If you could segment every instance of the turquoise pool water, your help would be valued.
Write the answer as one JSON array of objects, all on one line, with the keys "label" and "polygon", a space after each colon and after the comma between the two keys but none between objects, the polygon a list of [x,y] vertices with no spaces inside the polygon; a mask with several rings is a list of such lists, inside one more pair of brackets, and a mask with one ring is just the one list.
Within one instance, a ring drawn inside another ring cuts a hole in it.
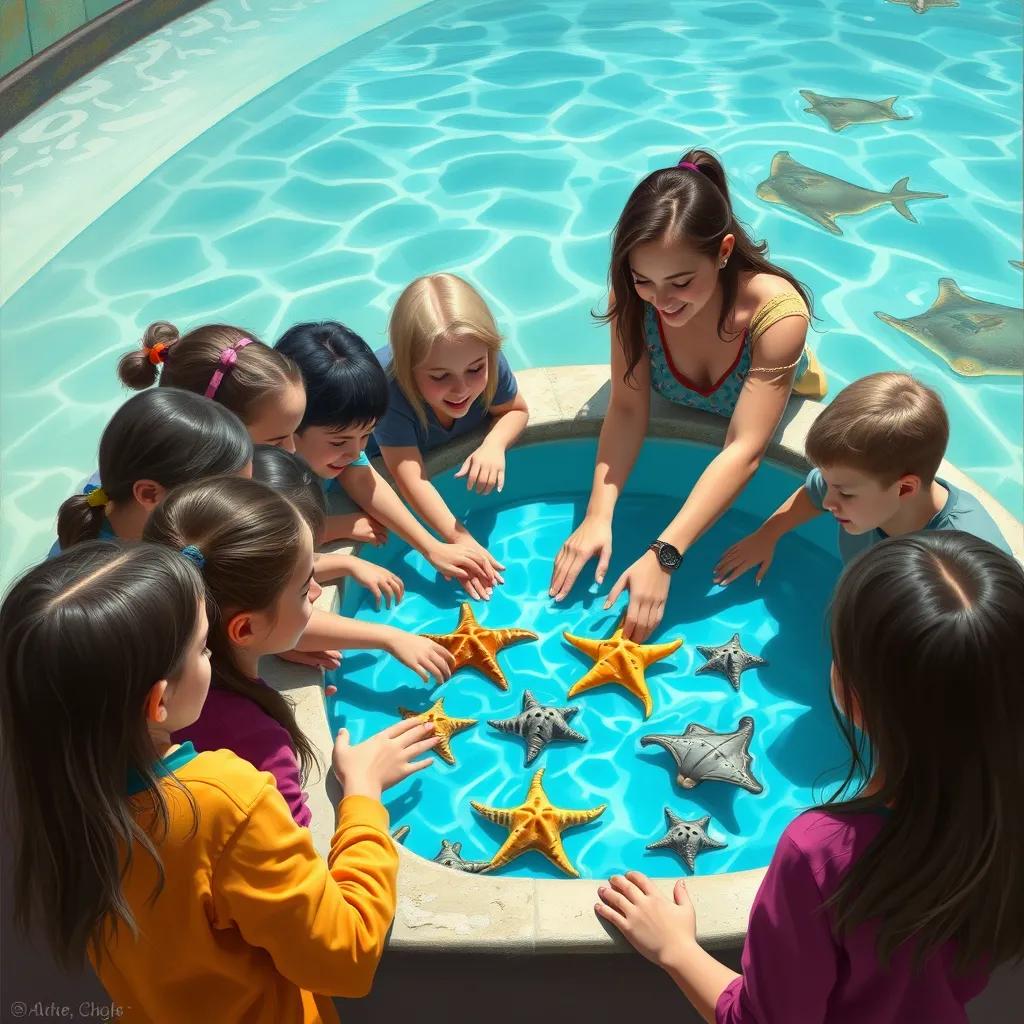
[{"label": "turquoise pool water", "polygon": [[[553,0],[515,4],[437,0],[328,54],[246,104],[176,154],[62,250],[0,309],[0,431],[4,511],[0,534],[3,579],[45,552],[59,501],[94,467],[99,433],[122,394],[113,375],[116,358],[154,318],[185,326],[215,319],[238,323],[270,340],[297,319],[330,317],[348,321],[374,345],[382,339],[390,304],[413,275],[443,268],[463,273],[483,289],[506,333],[514,367],[606,361],[608,338],[588,317],[603,300],[609,232],[636,180],[696,142],[718,149],[729,169],[737,212],[816,293],[819,333],[811,337],[834,387],[882,368],[904,367],[939,389],[949,406],[953,429],[949,457],[1019,516],[1023,497],[1021,376],[958,376],[930,349],[876,317],[878,311],[903,319],[926,312],[947,276],[971,297],[1001,308],[958,305],[939,327],[996,348],[995,362],[1013,363],[1006,339],[1019,348],[1021,272],[1009,262],[1020,257],[1020,19],[1013,0],[978,0],[917,15],[907,6],[864,0],[666,0],[654,7],[601,0]],[[910,204],[918,223],[907,222],[889,205],[839,220],[837,236],[788,207],[763,201],[755,193],[781,150],[807,167],[882,192],[907,175],[912,189],[949,195]],[[907,119],[860,122],[835,133],[799,92],[874,100],[897,95],[894,111]]]},{"label": "turquoise pool water", "polygon": [[[798,477],[776,467],[764,465],[737,504],[690,552],[673,585],[663,625],[651,642],[685,639],[682,648],[646,671],[655,709],[645,722],[640,702],[615,685],[566,698],[567,691],[593,662],[561,639],[563,629],[584,638],[610,636],[621,608],[603,611],[603,594],[592,593],[592,565],[563,604],[547,597],[551,565],[562,541],[582,515],[596,451],[591,439],[530,445],[510,452],[508,482],[502,496],[467,496],[463,483],[444,473],[438,485],[455,512],[507,567],[506,583],[489,602],[472,602],[482,625],[533,629],[540,641],[507,647],[498,658],[510,685],[506,693],[472,669],[461,670],[441,687],[429,686],[392,659],[356,652],[329,679],[339,691],[328,703],[332,728],[349,727],[355,742],[398,720],[398,706],[421,712],[443,696],[446,715],[480,720],[450,741],[456,764],[436,763],[386,794],[393,825],[412,826],[405,845],[425,857],[435,857],[443,839],[460,843],[466,860],[489,860],[508,833],[472,811],[470,800],[501,808],[521,804],[535,770],[545,768],[545,791],[556,806],[580,809],[608,804],[600,819],[562,834],[566,852],[583,877],[599,877],[634,866],[658,876],[686,872],[673,852],[644,850],[666,832],[664,807],[691,821],[710,814],[709,834],[728,846],[699,855],[695,871],[703,874],[762,867],[794,814],[821,798],[845,756],[830,708],[824,609],[838,570],[833,523],[824,517],[781,543],[773,569],[759,588],[748,577],[724,590],[710,583],[716,555],[754,526],[761,507],[775,507],[795,487]],[[709,449],[687,442],[649,441],[617,510],[609,584],[644,548],[691,487],[709,458]],[[753,771],[765,788],[759,796],[722,782],[706,781],[689,791],[675,785],[675,765],[663,749],[638,743],[645,733],[680,733],[693,721],[719,732],[733,732],[742,715],[754,718]],[[401,573],[409,589],[395,612],[376,611],[359,588],[347,587],[343,611],[371,621],[386,621],[418,633],[453,631],[464,595],[403,545],[391,543],[367,556]],[[519,714],[525,689],[542,703],[580,708],[569,724],[589,741],[552,743],[526,768],[524,742],[486,724]],[[705,662],[695,646],[724,644],[734,633],[768,665],[744,671],[739,693],[720,675],[694,673]],[[516,876],[564,877],[538,853],[528,853],[499,872]]]}]

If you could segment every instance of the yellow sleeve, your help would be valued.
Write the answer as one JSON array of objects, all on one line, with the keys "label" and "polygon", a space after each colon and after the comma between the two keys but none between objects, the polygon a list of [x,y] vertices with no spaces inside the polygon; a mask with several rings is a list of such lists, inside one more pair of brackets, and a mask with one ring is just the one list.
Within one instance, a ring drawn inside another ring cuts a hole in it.
[{"label": "yellow sleeve", "polygon": [[388,814],[380,802],[359,796],[347,797],[341,802],[327,865],[316,853],[309,830],[296,825],[276,787],[269,785],[262,790],[221,854],[213,873],[213,895],[219,927],[236,927],[248,944],[267,950],[280,974],[300,988],[326,995],[357,997],[368,994],[395,911],[398,854],[388,832]]}]

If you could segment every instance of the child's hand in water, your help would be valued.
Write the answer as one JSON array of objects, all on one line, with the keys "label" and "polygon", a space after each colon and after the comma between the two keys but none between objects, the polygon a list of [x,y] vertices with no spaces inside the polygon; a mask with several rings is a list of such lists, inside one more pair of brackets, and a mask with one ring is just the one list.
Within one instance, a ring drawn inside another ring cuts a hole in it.
[{"label": "child's hand in water", "polygon": [[306,651],[293,650],[280,653],[276,655],[283,660],[310,667],[324,669],[329,671],[339,667],[341,660],[341,654],[338,650],[315,651]]},{"label": "child's hand in water", "polygon": [[388,540],[388,530],[384,525],[372,517],[361,512],[337,516],[339,525],[338,537],[364,543],[368,543],[378,547]]},{"label": "child's hand in water", "polygon": [[417,762],[413,759],[432,749],[438,741],[433,723],[428,723],[417,717],[404,720],[393,725],[357,745],[351,745],[348,729],[340,729],[336,738],[333,754],[333,770],[346,796],[361,795],[379,800],[384,790],[432,764],[432,757]]},{"label": "child's hand in water", "polygon": [[378,565],[361,558],[353,558],[348,565],[349,576],[374,595],[376,608],[380,609],[382,600],[386,608],[397,605],[404,597],[404,584],[400,577]]},{"label": "child's hand in water", "polygon": [[423,636],[395,629],[385,649],[396,659],[417,673],[428,684],[433,678],[439,686],[450,678],[454,669],[455,660],[452,654],[433,640]]},{"label": "child's hand in water", "polygon": [[596,915],[615,926],[638,952],[657,966],[664,968],[674,965],[689,947],[696,945],[696,916],[683,879],[676,882],[671,900],[646,875],[632,870],[624,876],[616,875],[598,889],[599,902],[595,905]]},{"label": "child's hand in water", "polygon": [[428,560],[446,580],[456,577],[473,598],[484,600],[490,597],[494,586],[504,582],[496,569],[492,567],[490,556],[475,541],[471,544],[462,541],[454,543],[438,543],[424,553]]},{"label": "child's hand in water", "polygon": [[455,475],[456,479],[466,477],[467,489],[482,494],[489,494],[496,488],[500,494],[504,486],[506,461],[504,448],[483,442],[465,461],[460,469]]},{"label": "child's hand in water", "polygon": [[778,538],[763,529],[758,529],[729,548],[720,559],[713,572],[713,579],[716,584],[726,586],[750,569],[760,566],[755,578],[755,583],[759,584],[767,573],[772,563]]}]

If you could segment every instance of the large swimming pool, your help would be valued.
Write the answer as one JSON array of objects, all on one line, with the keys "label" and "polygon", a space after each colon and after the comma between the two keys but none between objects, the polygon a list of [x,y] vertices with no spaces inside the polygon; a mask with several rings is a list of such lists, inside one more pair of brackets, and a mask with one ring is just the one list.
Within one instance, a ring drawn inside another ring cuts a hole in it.
[{"label": "large swimming pool", "polygon": [[[819,319],[812,340],[836,390],[851,379],[882,368],[904,367],[939,389],[949,405],[953,428],[949,457],[1019,516],[1022,496],[1021,297],[1020,143],[1020,7],[1011,0],[977,0],[921,13],[886,0],[667,0],[655,6],[600,0],[550,0],[512,4],[439,0],[423,5],[311,63],[236,110],[170,158],[59,252],[0,307],[0,363],[3,518],[0,533],[3,579],[45,552],[58,503],[94,466],[99,431],[122,396],[114,376],[116,358],[154,318],[189,325],[213,319],[237,323],[269,340],[300,318],[338,318],[351,324],[373,344],[381,340],[390,304],[412,276],[441,268],[460,272],[478,285],[496,310],[514,367],[603,362],[609,341],[588,314],[603,301],[609,233],[626,196],[637,179],[697,142],[717,149],[729,170],[737,212],[814,291]],[[890,202],[852,187],[887,192],[906,176],[911,189],[948,195],[910,204],[916,223],[902,218]],[[52,161],[89,142],[52,123]],[[986,374],[965,377],[947,364],[963,347]],[[758,199],[757,186],[769,178],[792,198],[789,206]],[[840,212],[837,235],[805,215]],[[144,88],[125,116],[143,122]],[[248,44],[241,30],[231,38],[232,53]],[[792,207],[802,188],[807,200],[802,212]],[[78,187],[70,162],[65,188]],[[119,144],[132,145],[128,121]]]}]

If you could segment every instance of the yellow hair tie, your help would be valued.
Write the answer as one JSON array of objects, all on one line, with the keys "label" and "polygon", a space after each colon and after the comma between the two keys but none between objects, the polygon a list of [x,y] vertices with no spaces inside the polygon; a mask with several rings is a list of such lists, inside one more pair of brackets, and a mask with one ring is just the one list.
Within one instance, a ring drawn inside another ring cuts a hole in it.
[{"label": "yellow hair tie", "polygon": [[105,490],[101,487],[97,487],[90,491],[86,496],[88,506],[92,508],[101,508],[108,504],[108,498]]}]

